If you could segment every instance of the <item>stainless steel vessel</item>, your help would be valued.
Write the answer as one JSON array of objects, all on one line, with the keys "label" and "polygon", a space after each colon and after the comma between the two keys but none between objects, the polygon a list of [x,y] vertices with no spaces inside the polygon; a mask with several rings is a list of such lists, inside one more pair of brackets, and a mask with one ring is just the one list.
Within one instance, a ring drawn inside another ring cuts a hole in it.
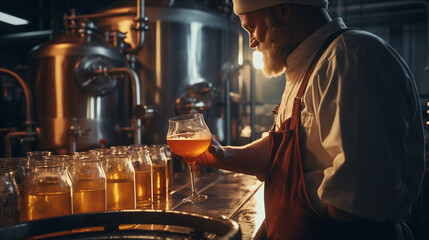
[{"label": "stainless steel vessel", "polygon": [[125,56],[113,48],[94,32],[94,25],[88,22],[83,26],[73,27],[63,35],[53,39],[33,49],[30,55],[30,80],[35,92],[36,114],[40,130],[38,138],[40,148],[54,151],[58,153],[68,153],[70,142],[77,139],[76,151],[81,151],[98,147],[99,139],[107,139],[109,144],[121,144],[132,143],[132,138],[119,130],[121,125],[127,126],[131,116],[129,107],[130,103],[129,82],[123,77],[105,77],[101,76],[93,77],[88,76],[88,70],[107,69],[122,67],[126,65],[126,60]]},{"label": "stainless steel vessel", "polygon": [[[222,73],[227,64],[237,64],[239,53],[239,25],[227,17],[228,13],[220,11],[195,0],[157,1],[146,1],[145,14],[149,20],[147,24],[150,28],[146,32],[143,47],[135,55],[137,62],[135,68],[141,79],[142,104],[154,106],[158,111],[152,119],[145,121],[143,129],[143,144],[164,143],[168,125],[168,119],[178,114],[192,111],[203,112],[211,131],[219,137],[222,142],[225,138],[225,84]],[[103,30],[126,32],[126,41],[133,46],[137,45],[136,33],[131,31],[136,10],[135,1],[120,1],[98,12],[101,15],[115,15],[94,19],[95,23]],[[239,117],[236,113],[231,121],[233,132],[233,141],[239,137],[238,128]],[[233,83],[231,91],[238,91]]]},{"label": "stainless steel vessel", "polygon": [[[68,17],[71,27],[65,34],[35,48],[30,54],[30,79],[35,93],[37,122],[40,130],[38,137],[40,148],[58,153],[66,153],[98,148],[100,139],[106,139],[108,145],[126,145],[138,142],[149,144],[165,143],[169,118],[181,113],[194,112],[203,112],[211,131],[218,136],[221,142],[225,140],[226,125],[232,125],[233,140],[238,138],[238,110],[229,121],[225,121],[226,109],[226,99],[230,91],[236,91],[233,86],[225,92],[225,69],[230,69],[229,65],[237,65],[239,53],[239,25],[227,17],[231,13],[231,9],[222,11],[195,0],[155,1],[145,1],[144,7],[140,1],[130,0],[118,2],[94,14]],[[148,106],[153,106],[157,110],[151,119],[146,117]],[[140,14],[144,8],[149,21],[145,24]],[[150,28],[144,34],[134,29]],[[136,24],[136,14],[143,26]],[[129,47],[121,41],[124,35]],[[119,75],[127,72],[129,77]],[[103,36],[115,36],[108,39]],[[139,124],[143,124],[142,133]]]}]

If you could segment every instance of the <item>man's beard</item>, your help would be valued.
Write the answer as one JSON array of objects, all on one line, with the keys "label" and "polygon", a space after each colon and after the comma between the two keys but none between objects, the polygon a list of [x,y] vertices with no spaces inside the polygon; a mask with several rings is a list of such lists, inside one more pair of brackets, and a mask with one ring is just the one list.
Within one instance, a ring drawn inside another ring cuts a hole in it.
[{"label": "man's beard", "polygon": [[290,40],[289,33],[287,25],[278,26],[274,26],[270,23],[264,43],[260,43],[256,50],[262,53],[264,66],[263,69],[264,75],[269,78],[279,76],[285,71],[286,67],[286,60],[291,51],[287,45]]}]

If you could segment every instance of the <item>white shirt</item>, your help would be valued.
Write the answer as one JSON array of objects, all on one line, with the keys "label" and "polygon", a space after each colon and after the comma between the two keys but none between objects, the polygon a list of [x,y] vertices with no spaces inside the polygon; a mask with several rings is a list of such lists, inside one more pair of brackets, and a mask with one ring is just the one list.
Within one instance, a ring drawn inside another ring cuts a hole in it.
[{"label": "white shirt", "polygon": [[[424,133],[418,94],[412,74],[400,56],[384,40],[367,32],[356,30],[351,30],[344,33],[335,40],[321,57],[311,77],[301,102],[301,115],[300,138],[307,192],[313,205],[323,214],[327,203],[340,209],[365,218],[380,221],[399,218],[409,214],[413,200],[417,197],[423,176],[425,160],[424,143]],[[277,126],[291,116],[293,100],[309,65],[318,49],[329,36],[338,30],[346,27],[341,19],[335,19],[318,30],[310,36],[295,49],[287,59],[286,85],[276,122]]]}]

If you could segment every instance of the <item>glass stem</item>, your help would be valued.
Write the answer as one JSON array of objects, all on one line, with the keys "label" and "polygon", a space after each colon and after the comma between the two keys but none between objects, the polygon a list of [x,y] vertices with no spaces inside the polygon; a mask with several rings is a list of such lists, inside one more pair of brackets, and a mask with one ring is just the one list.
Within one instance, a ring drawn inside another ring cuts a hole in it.
[{"label": "glass stem", "polygon": [[188,165],[190,169],[191,186],[191,196],[192,198],[198,196],[198,194],[196,190],[194,178],[194,173],[193,168],[194,170],[194,163],[196,162],[191,162],[193,163],[189,163]]}]

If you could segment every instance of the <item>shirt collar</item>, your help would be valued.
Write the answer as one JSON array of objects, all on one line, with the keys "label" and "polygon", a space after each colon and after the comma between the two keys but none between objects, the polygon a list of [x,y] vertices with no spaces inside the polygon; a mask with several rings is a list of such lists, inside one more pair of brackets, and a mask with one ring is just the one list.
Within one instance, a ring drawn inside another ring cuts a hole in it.
[{"label": "shirt collar", "polygon": [[337,18],[326,24],[317,30],[308,37],[289,55],[287,59],[286,78],[294,82],[301,81],[308,67],[315,55],[318,50],[326,39],[332,34],[341,29],[346,28],[346,26],[341,18]]}]

